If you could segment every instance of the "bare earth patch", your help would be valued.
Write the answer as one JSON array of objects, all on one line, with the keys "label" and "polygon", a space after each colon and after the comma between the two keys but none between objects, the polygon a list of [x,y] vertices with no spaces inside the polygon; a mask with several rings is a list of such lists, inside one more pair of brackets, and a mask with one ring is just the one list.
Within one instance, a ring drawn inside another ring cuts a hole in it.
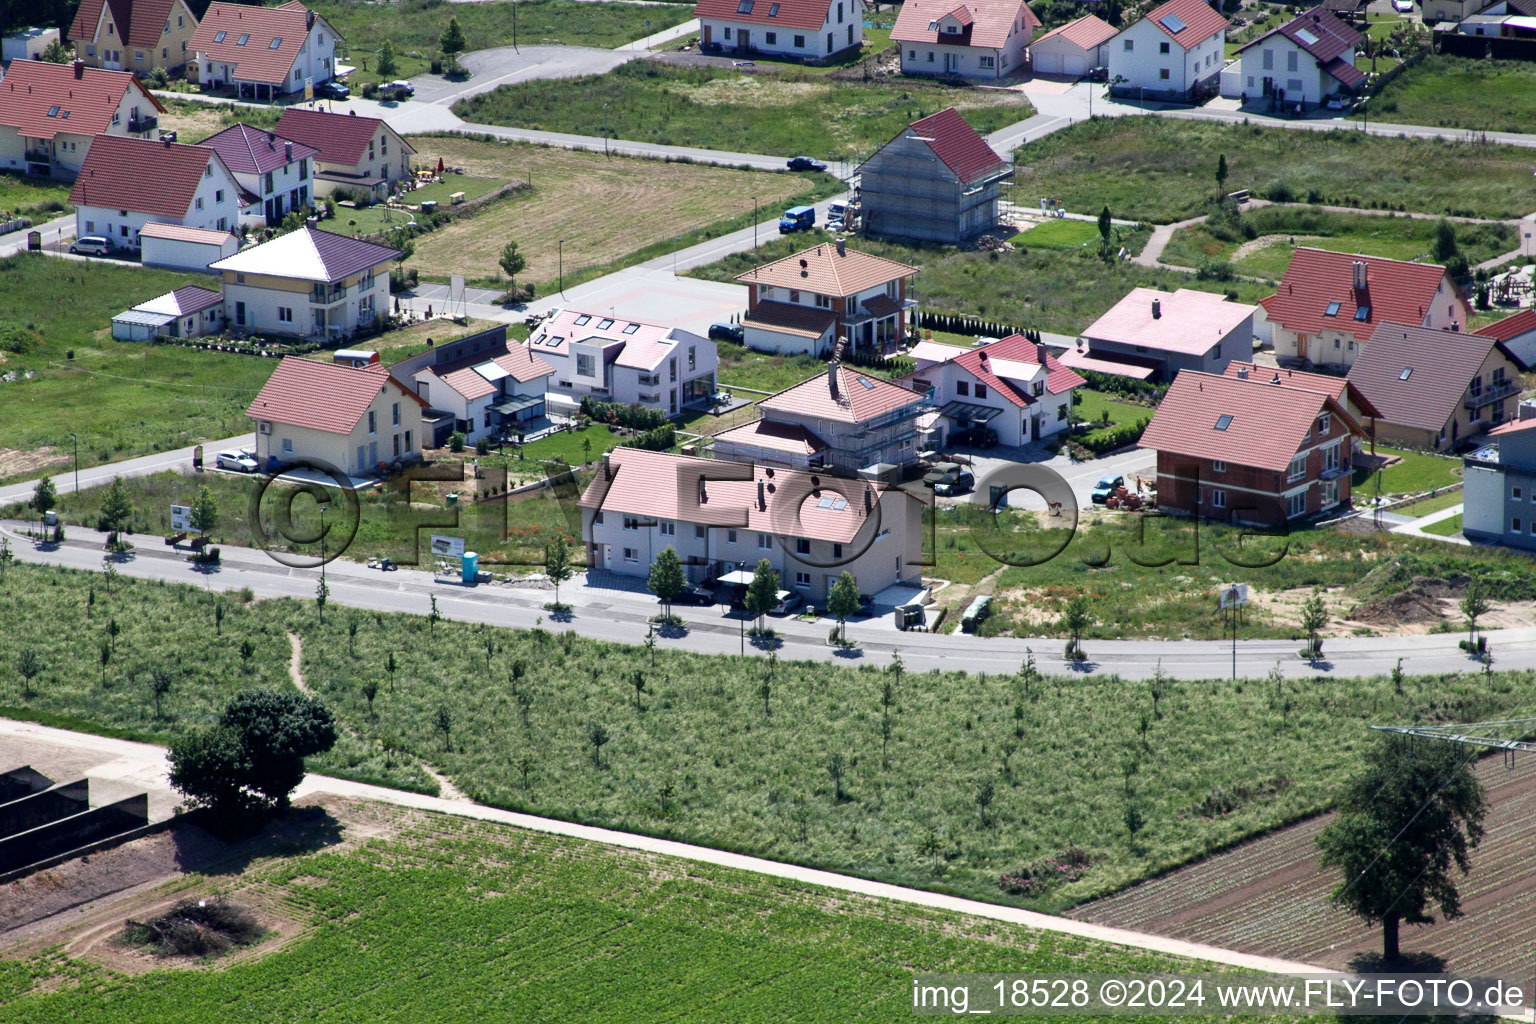
[{"label": "bare earth patch", "polygon": [[32,472],[39,469],[69,461],[71,457],[51,448],[30,450],[0,449],[0,478]]}]

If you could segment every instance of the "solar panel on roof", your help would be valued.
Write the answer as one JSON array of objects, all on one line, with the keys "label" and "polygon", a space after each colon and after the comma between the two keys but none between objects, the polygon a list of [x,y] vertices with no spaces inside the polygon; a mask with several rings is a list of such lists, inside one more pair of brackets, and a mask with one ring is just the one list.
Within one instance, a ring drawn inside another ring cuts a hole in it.
[{"label": "solar panel on roof", "polygon": [[637,332],[640,325],[637,323],[631,323],[624,328],[622,333],[627,334],[633,334]]},{"label": "solar panel on roof", "polygon": [[1402,370],[1399,377],[1399,381],[1405,381],[1410,378],[1412,371],[1412,367],[1407,367]]},{"label": "solar panel on roof", "polygon": [[870,380],[860,375],[857,379],[858,383],[866,389],[873,390],[875,386]]},{"label": "solar panel on roof", "polygon": [[1296,36],[1305,44],[1309,46],[1314,45],[1319,41],[1316,35],[1306,29],[1301,29],[1296,31]]},{"label": "solar panel on roof", "polygon": [[830,509],[833,507],[835,499],[831,496],[823,496],[818,502],[817,507],[821,509]]},{"label": "solar panel on roof", "polygon": [[832,508],[835,511],[840,511],[847,508],[848,502],[843,498],[839,497],[833,501]]},{"label": "solar panel on roof", "polygon": [[598,324],[599,330],[606,330],[612,327],[614,321],[611,319],[604,319]]},{"label": "solar panel on roof", "polygon": [[1226,431],[1230,425],[1233,419],[1233,415],[1223,414],[1217,420],[1215,426],[1215,430]]},{"label": "solar panel on roof", "polygon": [[1177,34],[1185,29],[1187,26],[1185,22],[1175,14],[1169,14],[1159,19],[1160,24],[1173,34]]},{"label": "solar panel on roof", "polygon": [[575,320],[575,325],[580,326],[584,326],[591,321],[591,316],[583,314]]}]

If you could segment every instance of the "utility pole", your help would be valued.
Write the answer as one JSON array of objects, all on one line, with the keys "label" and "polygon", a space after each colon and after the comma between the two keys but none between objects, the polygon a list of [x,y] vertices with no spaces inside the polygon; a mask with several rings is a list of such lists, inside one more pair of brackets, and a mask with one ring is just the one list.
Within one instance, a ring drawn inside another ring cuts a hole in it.
[{"label": "utility pole", "polygon": [[321,582],[323,587],[325,581],[325,566],[326,562],[325,545],[325,534],[324,517],[328,507],[326,503],[321,503],[319,507],[320,511],[321,525],[320,536],[322,560],[320,565],[321,571]]},{"label": "utility pole", "polygon": [[559,282],[558,289],[563,298],[563,249],[564,239],[559,239],[557,252],[558,264],[558,280]]},{"label": "utility pole", "polygon": [[753,198],[754,205],[753,214],[753,249],[755,250],[758,246],[758,197],[754,195]]},{"label": "utility pole", "polygon": [[74,451],[74,493],[78,494],[80,489],[79,481],[78,444],[78,437],[76,433],[71,433]]}]

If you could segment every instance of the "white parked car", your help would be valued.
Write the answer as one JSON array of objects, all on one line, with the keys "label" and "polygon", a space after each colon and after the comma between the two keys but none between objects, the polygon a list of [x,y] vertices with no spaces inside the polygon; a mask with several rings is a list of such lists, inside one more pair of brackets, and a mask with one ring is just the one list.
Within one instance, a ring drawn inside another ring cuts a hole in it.
[{"label": "white parked car", "polygon": [[245,452],[236,450],[231,450],[218,453],[215,460],[217,468],[246,473],[254,473],[258,471],[259,467],[255,459]]},{"label": "white parked car", "polygon": [[1392,5],[1393,9],[1398,12],[1408,14],[1412,13],[1414,9],[1413,0],[1393,0]]},{"label": "white parked car", "polygon": [[394,80],[382,86],[381,89],[386,92],[394,94],[401,98],[413,96],[415,90],[413,84],[406,80]]}]

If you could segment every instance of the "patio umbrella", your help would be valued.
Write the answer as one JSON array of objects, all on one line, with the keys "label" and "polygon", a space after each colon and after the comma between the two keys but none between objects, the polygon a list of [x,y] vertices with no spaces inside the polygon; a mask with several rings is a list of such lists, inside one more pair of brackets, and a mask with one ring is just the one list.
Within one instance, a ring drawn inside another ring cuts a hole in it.
[{"label": "patio umbrella", "polygon": [[437,164],[437,173],[439,176],[444,173],[445,167],[443,159],[440,157]]}]

